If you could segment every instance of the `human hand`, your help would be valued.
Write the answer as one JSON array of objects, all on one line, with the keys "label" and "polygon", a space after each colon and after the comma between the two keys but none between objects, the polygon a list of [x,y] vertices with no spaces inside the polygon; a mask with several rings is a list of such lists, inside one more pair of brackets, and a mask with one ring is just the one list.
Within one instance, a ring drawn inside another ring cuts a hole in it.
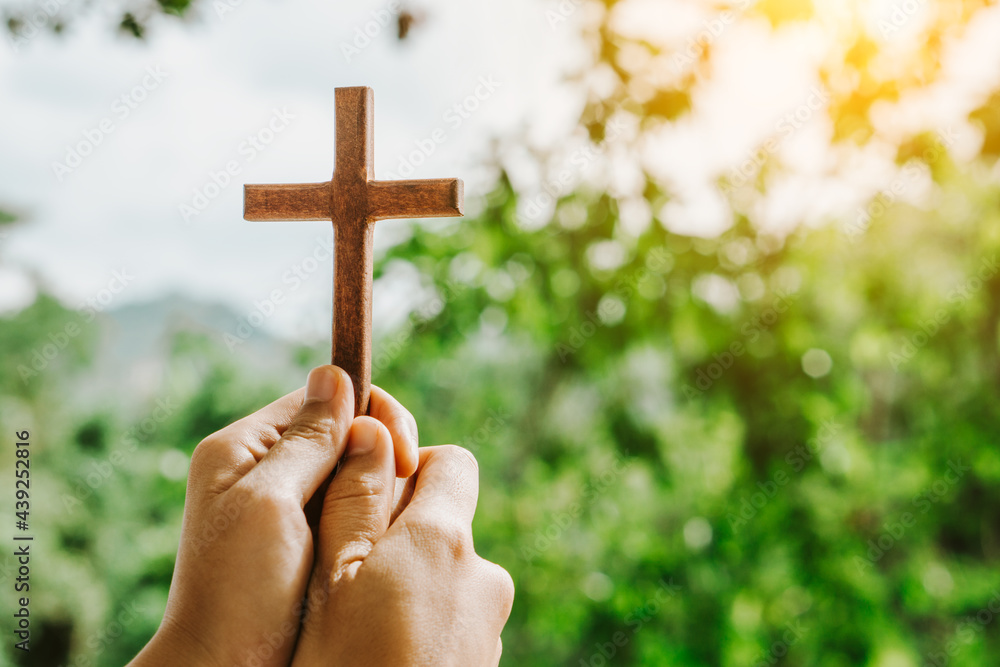
[{"label": "human hand", "polygon": [[510,612],[514,593],[512,578],[503,568],[479,557],[474,551],[471,526],[478,498],[478,465],[469,451],[453,446],[422,448],[416,474],[394,495],[393,449],[389,430],[372,418],[358,417],[350,429],[346,457],[326,493],[320,521],[316,560],[307,598],[308,608],[292,665],[296,667],[339,666],[497,666],[502,650],[500,634]]},{"label": "human hand", "polygon": [[[292,393],[204,439],[195,450],[191,462],[180,546],[163,623],[154,637],[131,664],[136,667],[185,664],[189,666],[288,665],[301,622],[301,604],[313,563],[313,537],[303,509],[334,469],[343,452],[354,415],[353,387],[348,374],[332,365],[312,370],[306,388]],[[417,428],[412,416],[385,391],[372,386],[370,411],[391,439],[386,451],[392,469],[407,477],[417,468]]]}]

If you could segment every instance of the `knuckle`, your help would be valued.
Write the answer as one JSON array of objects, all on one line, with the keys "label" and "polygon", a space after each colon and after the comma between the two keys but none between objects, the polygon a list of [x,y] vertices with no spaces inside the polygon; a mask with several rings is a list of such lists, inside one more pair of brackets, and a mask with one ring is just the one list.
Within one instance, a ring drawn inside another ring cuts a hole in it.
[{"label": "knuckle", "polygon": [[445,463],[457,473],[462,472],[466,472],[478,477],[479,473],[479,465],[477,459],[468,449],[455,445],[444,445],[442,448],[442,453]]},{"label": "knuckle", "polygon": [[283,440],[300,440],[313,442],[327,438],[331,435],[332,419],[316,415],[303,415],[296,419],[285,432],[282,437]]},{"label": "knuckle", "polygon": [[424,519],[418,523],[414,532],[415,536],[422,546],[430,549],[437,555],[446,555],[456,561],[462,560],[472,553],[473,554],[471,528],[452,518],[440,517],[442,518]]},{"label": "knuckle", "polygon": [[227,495],[226,502],[253,517],[259,525],[282,525],[289,512],[298,509],[298,505],[293,498],[270,487],[262,488],[259,484],[248,485],[236,484]]},{"label": "knuckle", "polygon": [[327,497],[338,502],[360,500],[372,498],[382,498],[388,495],[390,491],[389,486],[383,475],[374,472],[355,477],[346,475],[338,475],[327,494]]},{"label": "knuckle", "polygon": [[217,434],[213,434],[202,440],[195,448],[191,457],[190,466],[193,471],[198,471],[213,467],[213,464],[222,450],[228,446]]},{"label": "knuckle", "polygon": [[222,496],[225,503],[245,509],[252,509],[255,515],[259,512],[266,512],[276,504],[277,497],[266,488],[258,484],[250,484],[243,478]]},{"label": "knuckle", "polygon": [[285,484],[283,480],[264,479],[260,477],[245,476],[234,484],[226,493],[229,501],[254,512],[269,512],[276,508],[280,508],[284,511],[290,504],[297,505],[300,501],[292,489],[291,485]]},{"label": "knuckle", "polygon": [[500,591],[501,599],[509,613],[513,603],[515,595],[515,585],[512,577],[506,569],[496,564],[491,563],[497,583],[498,589]]},{"label": "knuckle", "polygon": [[512,577],[506,569],[496,563],[480,558],[481,564],[485,572],[485,579],[487,587],[492,589],[492,595],[497,605],[496,609],[502,613],[502,622],[506,621],[510,614],[513,605],[515,594],[515,585]]},{"label": "knuckle", "polygon": [[416,422],[412,415],[405,408],[401,408],[388,412],[384,412],[379,415],[379,422],[389,430],[391,434],[407,438],[412,437],[416,442],[418,437]]}]

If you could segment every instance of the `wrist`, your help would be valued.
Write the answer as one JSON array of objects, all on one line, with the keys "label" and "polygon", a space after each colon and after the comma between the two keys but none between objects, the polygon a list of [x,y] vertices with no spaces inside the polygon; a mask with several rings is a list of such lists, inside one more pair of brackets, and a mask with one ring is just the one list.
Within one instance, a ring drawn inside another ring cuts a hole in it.
[{"label": "wrist", "polygon": [[181,664],[192,667],[221,667],[224,663],[219,660],[211,649],[196,635],[164,618],[163,622],[149,642],[130,663],[127,667],[172,667]]}]

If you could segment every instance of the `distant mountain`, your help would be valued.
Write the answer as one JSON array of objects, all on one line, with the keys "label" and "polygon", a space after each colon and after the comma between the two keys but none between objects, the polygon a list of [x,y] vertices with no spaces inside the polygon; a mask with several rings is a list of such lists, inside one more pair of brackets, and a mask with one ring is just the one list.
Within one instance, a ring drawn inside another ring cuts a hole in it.
[{"label": "distant mountain", "polygon": [[[246,338],[236,337],[241,318],[229,305],[200,301],[181,294],[171,294],[150,301],[129,304],[109,310],[100,317],[101,327],[95,357],[86,375],[88,390],[115,389],[107,395],[127,396],[141,402],[151,401],[164,386],[185,394],[203,377],[203,371],[213,362],[231,357],[231,362],[242,369],[281,381],[301,374],[294,362],[295,344],[269,335],[263,328],[245,329]],[[180,365],[176,359],[176,345],[185,344],[183,334],[191,334],[185,343],[203,351],[205,364],[198,363],[198,353],[188,349],[185,357],[194,361]],[[131,392],[122,392],[123,383]]]}]

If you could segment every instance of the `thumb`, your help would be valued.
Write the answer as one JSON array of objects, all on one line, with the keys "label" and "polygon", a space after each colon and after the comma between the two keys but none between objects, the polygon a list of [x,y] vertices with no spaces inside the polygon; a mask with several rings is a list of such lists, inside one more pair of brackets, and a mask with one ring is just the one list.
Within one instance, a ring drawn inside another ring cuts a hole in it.
[{"label": "thumb", "polygon": [[244,478],[246,483],[259,486],[276,495],[293,497],[302,507],[332,472],[344,449],[347,435],[354,413],[353,387],[348,373],[337,367],[328,365],[315,368],[309,375],[303,404],[281,436]]},{"label": "thumb", "polygon": [[391,436],[384,424],[370,417],[363,416],[355,419],[348,438],[347,455],[326,493],[320,522],[319,543],[319,559],[335,581],[351,569],[357,569],[388,528],[395,485],[395,456]]}]

